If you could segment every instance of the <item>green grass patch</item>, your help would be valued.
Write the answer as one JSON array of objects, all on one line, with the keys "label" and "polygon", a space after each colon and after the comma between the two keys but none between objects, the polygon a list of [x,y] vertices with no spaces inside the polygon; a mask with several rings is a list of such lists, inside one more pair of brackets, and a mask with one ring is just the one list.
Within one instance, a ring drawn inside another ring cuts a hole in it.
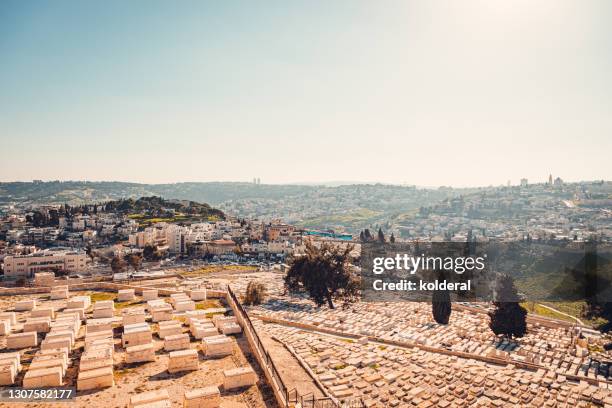
[{"label": "green grass patch", "polygon": [[560,311],[566,313],[570,315],[578,318],[584,323],[591,326],[596,328],[608,322],[606,320],[600,317],[590,318],[584,317],[584,311],[586,307],[586,301],[574,301],[572,302],[543,302],[543,303]]},{"label": "green grass patch", "polygon": [[552,310],[546,308],[539,304],[531,302],[524,302],[520,304],[529,312],[541,316],[570,322],[574,323],[577,321],[570,317]]},{"label": "green grass patch", "polygon": [[[584,310],[586,306],[586,302],[582,301],[575,301],[571,302],[542,302],[542,304],[553,308],[559,311],[575,317],[579,319],[586,325],[596,328],[608,322],[604,319],[599,317],[593,318],[587,318],[583,316]],[[542,316],[570,322],[576,323],[576,320],[564,315],[541,306],[532,302],[525,302],[520,304],[530,312]]]}]

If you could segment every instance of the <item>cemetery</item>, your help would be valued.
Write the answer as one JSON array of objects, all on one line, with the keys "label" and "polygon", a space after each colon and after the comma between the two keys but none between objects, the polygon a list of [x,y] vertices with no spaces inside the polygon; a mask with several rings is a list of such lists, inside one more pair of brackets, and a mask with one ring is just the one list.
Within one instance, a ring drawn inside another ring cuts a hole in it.
[{"label": "cemetery", "polygon": [[[284,295],[277,280],[268,279],[271,296],[262,305],[245,307],[256,333],[279,345],[322,394],[335,401],[361,400],[366,407],[557,406],[595,407],[612,406],[612,390],[607,355],[600,337],[580,327],[529,317],[527,335],[511,340],[495,337],[488,328],[487,305],[475,304],[455,305],[448,325],[439,325],[431,319],[431,305],[424,303],[355,303],[346,308],[317,308],[307,299]],[[67,286],[50,287],[49,292],[30,296],[3,297],[11,303],[0,312],[0,344],[7,349],[0,352],[0,386],[47,387],[74,386],[77,390],[76,407],[96,405],[147,407],[224,407],[224,402],[231,401],[242,407],[264,407],[263,396],[254,384],[269,384],[259,365],[249,363],[244,353],[254,353],[243,322],[227,302],[213,300],[223,292],[190,280],[188,286],[174,285],[172,292],[156,288],[133,289],[119,286],[113,290],[73,290]],[[249,279],[239,277],[234,280],[235,291],[244,290]],[[256,404],[244,403],[246,391]]]},{"label": "cemetery", "polygon": [[[102,291],[74,291],[67,286],[53,286],[48,292],[11,300],[10,296],[2,298],[10,303],[0,313],[0,345],[6,348],[0,352],[0,387],[15,386],[27,388],[56,387],[74,387],[78,392],[73,406],[89,408],[93,405],[113,406],[158,407],[220,407],[224,401],[235,401],[240,407],[244,406],[242,393],[250,389],[248,382],[236,392],[226,395],[222,393],[226,371],[250,365],[241,350],[234,349],[235,341],[229,338],[223,341],[212,342],[208,352],[216,358],[207,361],[201,341],[205,337],[223,336],[211,316],[227,314],[230,309],[219,306],[211,310],[196,310],[195,301],[206,300],[206,289],[177,293],[173,296],[161,295],[157,289],[134,290],[118,289],[114,292]],[[257,406],[263,407],[262,394],[250,390],[249,400],[260,401]],[[235,335],[240,335],[240,327],[230,318],[226,322]],[[160,384],[172,392],[166,394],[154,388]],[[167,376],[160,382],[148,380],[161,375]]]},{"label": "cemetery", "polygon": [[488,328],[489,319],[484,308],[455,305],[448,325],[441,325],[433,321],[430,304],[422,302],[372,303],[356,303],[348,310],[321,308],[315,310],[310,302],[299,300],[273,299],[265,305],[253,308],[250,312],[253,316],[267,322],[280,323],[295,327],[309,327],[323,332],[344,334],[354,338],[366,337],[388,343],[421,348],[445,353],[449,351],[481,360],[496,357],[515,364],[532,364],[559,371],[566,375],[580,375],[597,380],[607,380],[612,374],[607,363],[592,362],[587,348],[602,348],[602,339],[589,333],[581,346],[579,339],[584,335],[581,329],[567,324],[554,324],[536,319],[528,320],[528,333],[523,337],[510,341],[498,338]]},{"label": "cemetery", "polygon": [[280,325],[266,325],[265,330],[269,330],[291,350],[313,372],[329,394],[338,399],[362,398],[368,407],[404,407],[417,402],[417,406],[442,407],[475,405],[480,406],[547,406],[548,401],[556,401],[557,406],[602,406],[612,403],[609,390],[583,381],[575,382],[554,371],[536,370],[521,370],[512,365],[503,366],[410,348],[396,347],[373,343],[362,344],[358,342],[329,335],[308,332]]}]

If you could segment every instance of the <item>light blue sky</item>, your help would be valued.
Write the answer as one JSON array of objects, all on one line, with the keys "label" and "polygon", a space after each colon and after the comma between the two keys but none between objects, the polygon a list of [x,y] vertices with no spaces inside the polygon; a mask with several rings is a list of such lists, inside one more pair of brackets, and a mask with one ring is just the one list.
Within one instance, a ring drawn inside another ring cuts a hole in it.
[{"label": "light blue sky", "polygon": [[612,179],[612,2],[604,0],[360,1],[42,1],[4,0],[0,2],[0,180],[63,179],[157,182],[230,180],[247,182],[256,176],[269,183],[350,180],[456,186],[500,184],[525,177],[542,182],[550,172],[567,180]]}]

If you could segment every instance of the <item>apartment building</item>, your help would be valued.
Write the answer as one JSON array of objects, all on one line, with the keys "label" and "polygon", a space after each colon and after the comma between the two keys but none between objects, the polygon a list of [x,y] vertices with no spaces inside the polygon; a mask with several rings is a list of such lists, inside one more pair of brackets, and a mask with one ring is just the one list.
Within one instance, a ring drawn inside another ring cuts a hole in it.
[{"label": "apartment building", "polygon": [[264,234],[268,241],[274,241],[278,239],[282,236],[287,236],[292,234],[295,230],[295,226],[286,224],[282,224],[269,224],[264,227]]},{"label": "apartment building", "polygon": [[164,228],[148,227],[141,231],[129,235],[128,241],[130,245],[140,248],[143,248],[148,245],[163,246],[167,245],[167,240],[166,233]]},{"label": "apartment building", "polygon": [[207,252],[214,255],[221,255],[233,253],[236,248],[236,243],[230,240],[226,240],[220,239],[222,240],[217,240],[211,241],[207,243]]},{"label": "apartment building", "polygon": [[34,273],[45,271],[56,271],[77,272],[82,270],[86,267],[87,259],[87,254],[83,251],[77,251],[57,249],[51,249],[40,251],[27,255],[10,255],[5,257],[3,267],[5,277],[20,277],[33,276]]}]

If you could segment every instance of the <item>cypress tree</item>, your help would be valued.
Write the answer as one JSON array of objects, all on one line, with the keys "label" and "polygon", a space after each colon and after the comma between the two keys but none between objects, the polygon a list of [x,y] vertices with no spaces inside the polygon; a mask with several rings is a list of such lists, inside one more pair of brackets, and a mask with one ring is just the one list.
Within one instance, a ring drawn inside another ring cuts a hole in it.
[{"label": "cypress tree", "polygon": [[489,312],[490,320],[489,328],[497,335],[502,335],[508,338],[524,336],[527,331],[526,318],[527,312],[519,303],[519,297],[512,278],[507,275],[503,275],[498,280],[496,297],[497,301],[493,302],[494,306],[494,310]]},{"label": "cypress tree", "polygon": [[386,242],[385,241],[385,237],[383,232],[381,228],[379,228],[378,233],[378,241],[382,243]]},{"label": "cypress tree", "polygon": [[433,317],[436,322],[440,324],[448,324],[452,309],[449,292],[445,290],[438,290],[433,292],[432,299],[432,311]]}]

